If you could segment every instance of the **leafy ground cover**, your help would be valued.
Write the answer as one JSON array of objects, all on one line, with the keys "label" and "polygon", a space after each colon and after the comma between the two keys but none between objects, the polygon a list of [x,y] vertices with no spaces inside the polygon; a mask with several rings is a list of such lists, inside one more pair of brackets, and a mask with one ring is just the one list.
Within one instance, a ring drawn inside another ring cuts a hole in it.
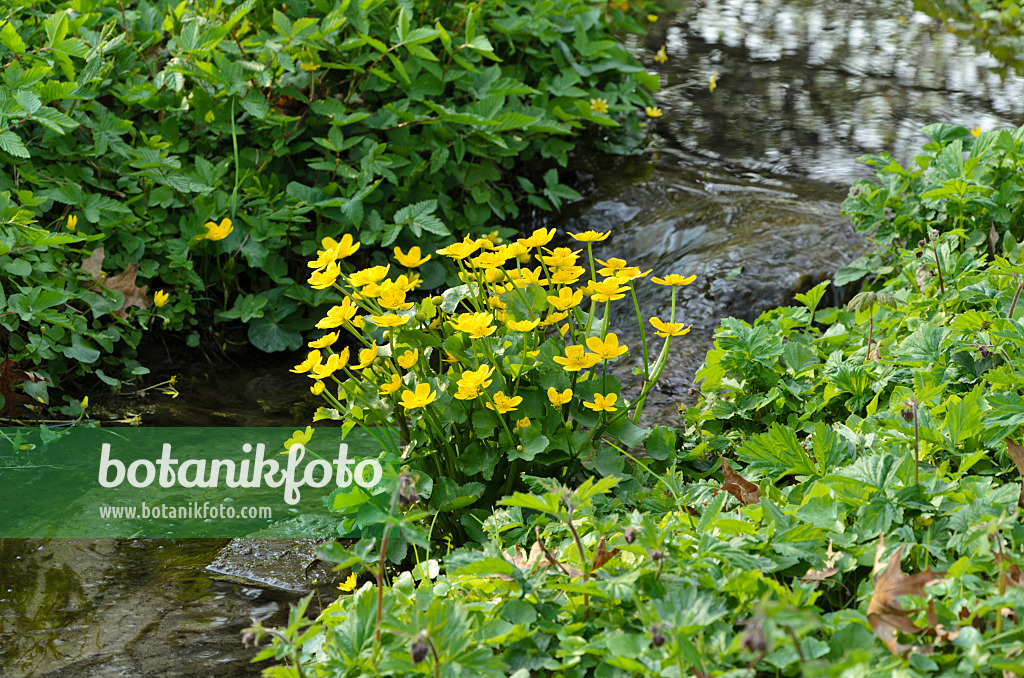
[{"label": "leafy ground cover", "polygon": [[[856,184],[844,206],[857,225],[880,240],[879,250],[838,273],[835,282],[864,280],[862,290],[845,308],[819,308],[827,282],[751,323],[725,319],[700,373],[702,402],[684,413],[668,463],[653,472],[640,444],[651,431],[624,445],[624,465],[587,469],[594,477],[568,483],[555,472],[515,479],[480,526],[484,538],[457,548],[431,537],[437,506],[418,483],[421,471],[411,463],[381,493],[389,508],[378,516],[384,532],[349,549],[331,544],[322,556],[354,569],[341,597],[313,621],[298,607],[285,629],[250,628],[248,639],[268,643],[258,658],[280,660],[266,675],[706,676],[796,675],[889,676],[1008,676],[1024,674],[1020,610],[1024,602],[1021,513],[1024,466],[1022,382],[1024,247],[1016,228],[1016,203],[999,192],[1015,182],[1024,130],[973,133],[963,128],[936,125],[925,131],[932,140],[910,169],[876,157],[877,179]],[[410,554],[396,566],[387,566],[388,536],[400,534],[410,543]],[[455,388],[438,377],[425,395]],[[553,433],[553,420],[538,416],[542,434]]]},{"label": "leafy ground cover", "polygon": [[[633,153],[645,139],[642,123],[658,81],[617,40],[613,31],[640,31],[645,20],[643,3],[601,3],[590,0],[475,2],[303,0],[282,5],[254,0],[196,5],[165,0],[135,3],[89,0],[82,2],[8,2],[0,19],[0,330],[5,356],[40,376],[26,384],[27,396],[49,402],[48,389],[73,375],[87,371],[116,388],[146,372],[130,355],[144,335],[164,326],[184,336],[191,347],[246,341],[264,352],[299,348],[324,306],[341,301],[334,292],[308,287],[306,261],[323,237],[356,236],[365,246],[357,257],[365,264],[381,263],[392,245],[419,244],[428,254],[455,235],[488,233],[529,211],[554,209],[578,194],[562,182],[567,154],[583,131],[604,151]],[[436,260],[417,271],[423,289],[437,287],[450,273]]]}]

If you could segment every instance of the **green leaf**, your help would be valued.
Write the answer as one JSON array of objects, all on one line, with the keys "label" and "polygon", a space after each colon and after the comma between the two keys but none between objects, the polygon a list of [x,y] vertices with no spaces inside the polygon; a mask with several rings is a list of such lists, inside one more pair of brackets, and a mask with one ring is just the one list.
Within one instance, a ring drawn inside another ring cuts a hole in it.
[{"label": "green leaf", "polygon": [[772,475],[777,479],[789,475],[819,475],[818,471],[810,458],[797,439],[793,431],[779,424],[773,424],[766,434],[755,434],[737,450],[737,457],[749,463],[748,470]]},{"label": "green leaf", "polygon": [[8,130],[0,133],[0,150],[1,150],[13,156],[23,158],[30,158],[31,155],[21,139],[15,132]]},{"label": "green leaf", "polygon": [[263,317],[253,320],[248,326],[248,338],[254,347],[265,352],[273,352],[299,349],[304,342],[300,332],[285,327],[270,317]]},{"label": "green leaf", "polygon": [[23,54],[26,50],[26,45],[9,18],[3,21],[3,26],[0,30],[0,41],[10,50],[18,54]]}]

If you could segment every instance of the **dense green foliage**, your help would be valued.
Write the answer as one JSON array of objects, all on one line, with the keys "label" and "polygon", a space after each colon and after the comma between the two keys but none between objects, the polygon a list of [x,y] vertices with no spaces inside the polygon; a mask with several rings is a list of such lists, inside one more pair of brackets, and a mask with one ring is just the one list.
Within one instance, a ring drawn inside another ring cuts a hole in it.
[{"label": "dense green foliage", "polygon": [[[951,194],[921,195],[937,188],[926,179],[896,192],[903,203],[932,210],[920,223],[889,211],[874,225],[891,245],[876,253],[875,275],[845,308],[819,308],[827,282],[796,298],[800,305],[770,310],[752,324],[725,319],[702,369],[702,402],[685,413],[678,463],[654,477],[632,465],[633,481],[588,480],[574,490],[532,479],[530,493],[514,493],[483,523],[486,541],[450,553],[428,540],[420,522],[433,511],[414,508],[408,479],[394,489],[392,525],[418,546],[406,572],[395,572],[389,586],[380,541],[366,539],[349,551],[332,545],[323,556],[374,573],[312,623],[296,615],[262,655],[292,662],[267,674],[330,676],[410,675],[637,676],[855,675],[860,676],[1003,676],[1024,672],[1020,647],[1024,586],[1020,509],[1024,448],[1017,444],[1024,421],[1024,307],[1024,244],[1007,229],[990,254],[991,215],[964,205]],[[917,166],[930,167],[968,132],[960,128],[926,149]],[[856,186],[847,205],[861,206],[890,179],[885,171],[878,181]],[[865,259],[838,277],[864,278]]]},{"label": "dense green foliage", "polygon": [[[254,1],[192,5],[163,0],[122,5],[111,0],[9,4],[0,22],[0,189],[5,197],[0,247],[0,337],[12,358],[35,365],[53,382],[80,369],[101,370],[112,385],[141,372],[138,364],[101,357],[136,347],[151,313],[187,335],[191,346],[213,336],[212,322],[244,325],[249,343],[265,351],[299,348],[319,305],[339,300],[332,292],[309,289],[306,260],[323,238],[353,233],[365,246],[359,258],[372,262],[384,254],[370,246],[419,244],[428,252],[454,235],[489,232],[528,209],[553,209],[578,195],[559,180],[576,132],[616,127],[599,148],[630,153],[644,140],[638,116],[658,82],[614,38],[612,30],[640,30],[634,16],[589,0],[471,2],[299,0],[286,6]],[[436,261],[422,270],[424,287],[443,283],[447,272]],[[101,246],[106,254],[101,271],[80,272],[85,257]],[[229,218],[234,228],[224,238],[207,238],[207,225]],[[39,233],[66,231],[73,216],[84,241]],[[127,270],[132,286],[93,283]],[[171,295],[159,310],[149,305],[156,289]],[[37,382],[35,395],[45,398],[45,382]]]}]

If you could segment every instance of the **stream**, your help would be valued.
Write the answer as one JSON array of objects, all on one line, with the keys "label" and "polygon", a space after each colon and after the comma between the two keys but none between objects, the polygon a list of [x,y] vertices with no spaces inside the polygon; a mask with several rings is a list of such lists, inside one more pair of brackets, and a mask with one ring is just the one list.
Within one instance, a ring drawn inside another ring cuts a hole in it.
[{"label": "stream", "polygon": [[[663,89],[655,96],[664,116],[650,121],[652,147],[637,157],[579,156],[571,166],[583,197],[556,217],[520,224],[526,231],[541,225],[567,230],[612,230],[612,237],[595,249],[599,258],[618,257],[655,273],[697,275],[695,283],[681,289],[676,318],[694,326],[690,334],[673,342],[668,369],[648,402],[644,423],[673,423],[679,404],[693,403],[688,391],[721,317],[753,318],[817,284],[867,247],[838,211],[851,180],[869,174],[857,157],[886,150],[905,164],[925,142],[919,128],[937,121],[989,128],[1019,126],[1024,108],[1024,90],[1018,77],[1001,81],[987,69],[992,63],[902,0],[683,0],[680,12],[662,15],[646,37],[631,39],[630,48],[644,51],[647,66],[662,73]],[[261,667],[249,662],[255,651],[242,645],[240,631],[255,619],[280,626],[300,591],[320,588],[310,612],[333,599],[333,586],[300,582],[290,588],[222,578],[205,569],[228,540],[86,540],[0,539],[0,677],[92,678],[217,675],[221,678],[258,677]],[[161,353],[148,356],[154,383],[177,373],[180,396],[119,397],[106,404],[112,411],[140,413],[144,424],[170,426],[306,426],[315,407],[305,378],[287,373],[296,355],[261,357],[241,365],[196,363],[172,368]],[[667,288],[642,284],[644,313],[669,319]],[[640,346],[631,310],[625,304],[612,322],[624,344]],[[627,396],[640,385],[631,372],[639,359],[636,349],[616,367]],[[649,58],[664,44],[669,60],[660,66]],[[835,289],[831,303],[842,302],[844,291]],[[649,336],[654,352],[661,341]]]}]

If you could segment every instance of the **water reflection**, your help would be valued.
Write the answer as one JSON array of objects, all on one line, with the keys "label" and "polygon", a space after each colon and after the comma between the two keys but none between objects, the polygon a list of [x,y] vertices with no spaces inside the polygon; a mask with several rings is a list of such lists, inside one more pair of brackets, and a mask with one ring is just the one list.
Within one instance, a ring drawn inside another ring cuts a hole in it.
[{"label": "water reflection", "polygon": [[[905,161],[914,155],[922,142],[919,129],[935,120],[986,128],[1017,126],[1024,108],[1024,81],[1012,75],[1004,82],[988,69],[996,63],[987,55],[982,55],[922,13],[915,13],[908,1],[707,0],[687,3],[671,22],[649,36],[645,47],[652,52],[665,43],[670,59],[662,68],[666,86],[657,98],[667,114],[656,127],[671,146],[757,172],[845,184],[866,171],[855,162],[859,155],[887,150]],[[716,71],[718,88],[709,93],[707,80]]]}]

